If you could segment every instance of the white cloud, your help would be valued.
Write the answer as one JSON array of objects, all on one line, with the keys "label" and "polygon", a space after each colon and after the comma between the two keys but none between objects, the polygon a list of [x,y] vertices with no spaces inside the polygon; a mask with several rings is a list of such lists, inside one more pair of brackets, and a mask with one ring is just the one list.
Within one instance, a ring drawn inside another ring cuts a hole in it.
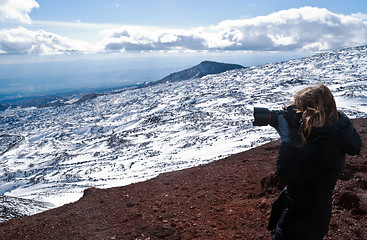
[{"label": "white cloud", "polygon": [[34,0],[0,0],[0,21],[4,22],[7,21],[15,21],[25,23],[31,23],[31,18],[30,20],[29,14],[33,8],[37,8],[39,7],[38,3]]},{"label": "white cloud", "polygon": [[100,33],[105,37],[103,41],[106,50],[121,50],[125,51],[134,50],[175,50],[179,49],[186,50],[272,50],[276,51],[283,50],[325,50],[367,44],[367,22],[363,21],[365,15],[360,14],[348,15],[336,14],[324,9],[313,7],[304,7],[297,9],[292,9],[276,12],[272,14],[249,19],[233,20],[224,21],[215,26],[198,28],[189,30],[171,29],[155,29],[140,27],[127,26],[116,29],[110,29]]},{"label": "white cloud", "polygon": [[23,27],[18,27],[18,28],[3,30],[0,31],[0,52],[10,54],[35,54],[44,55],[59,54],[79,52],[85,52],[98,51],[97,47],[92,46],[85,42],[71,39],[47,32],[41,30],[37,31],[32,31],[27,29]]},{"label": "white cloud", "polygon": [[194,31],[190,31],[171,29],[166,29],[146,27],[128,26],[124,26],[124,27],[102,31],[101,34],[106,38],[102,41],[106,50],[135,51],[146,51],[169,50],[185,49],[198,50],[207,48],[205,39]]},{"label": "white cloud", "polygon": [[[248,19],[232,20],[223,21],[216,25],[189,29],[175,29],[141,26],[121,26],[102,24],[95,24],[79,22],[68,23],[56,22],[42,22],[36,21],[32,24],[33,28],[38,24],[39,28],[71,29],[94,34],[97,30],[106,29],[100,32],[101,38],[98,43],[88,43],[84,41],[70,39],[56,34],[40,30],[35,32],[22,27],[0,31],[0,54],[15,53],[56,54],[75,52],[86,52],[107,51],[126,52],[133,51],[184,52],[207,51],[291,51],[314,51],[334,49],[367,44],[367,28],[366,15],[361,13],[349,15],[336,14],[324,9],[312,7],[304,7],[297,9],[292,9],[276,12],[268,15]],[[90,42],[97,41],[90,38],[84,37]],[[9,1],[0,0],[0,5]]]},{"label": "white cloud", "polygon": [[357,13],[353,14],[350,16],[358,18],[362,20],[367,20],[367,14],[361,13]]}]

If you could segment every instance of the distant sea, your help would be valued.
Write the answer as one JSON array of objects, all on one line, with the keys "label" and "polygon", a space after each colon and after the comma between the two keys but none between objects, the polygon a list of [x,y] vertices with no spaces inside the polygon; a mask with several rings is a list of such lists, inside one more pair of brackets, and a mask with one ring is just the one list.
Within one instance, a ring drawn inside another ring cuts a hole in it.
[{"label": "distant sea", "polygon": [[30,55],[0,55],[0,102],[9,102],[13,100],[24,98],[57,95],[65,95],[79,93],[98,92],[98,91],[121,88],[147,82],[157,81],[172,73],[186,69],[196,65],[205,60],[237,64],[239,64],[246,67],[288,60],[303,57],[310,56],[314,54],[310,52],[258,52],[254,53],[215,53],[185,54],[178,55],[170,54],[105,54],[83,55],[40,56]]}]

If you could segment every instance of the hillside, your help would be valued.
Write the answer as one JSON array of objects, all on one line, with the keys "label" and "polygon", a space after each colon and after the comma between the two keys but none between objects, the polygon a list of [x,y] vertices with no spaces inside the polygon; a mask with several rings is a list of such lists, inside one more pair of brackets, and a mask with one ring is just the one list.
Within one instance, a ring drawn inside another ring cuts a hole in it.
[{"label": "hillside", "polygon": [[[253,149],[208,164],[173,172],[161,174],[157,177],[147,181],[133,184],[126,186],[107,189],[90,188],[84,191],[84,195],[79,201],[35,215],[16,220],[11,220],[0,225],[0,236],[4,239],[155,239],[270,239],[270,235],[266,228],[271,204],[279,192],[278,183],[274,177],[275,161],[279,142],[275,141]],[[364,143],[360,156],[348,157],[346,167],[337,185],[333,197],[334,203],[333,214],[327,239],[346,239],[350,240],[367,238],[367,198],[367,150],[366,146],[367,136],[367,118],[354,120],[354,124]]]},{"label": "hillside", "polygon": [[278,138],[276,131],[270,127],[252,127],[253,107],[265,107],[276,110],[289,103],[296,91],[306,85],[324,83],[333,91],[339,109],[352,118],[360,118],[367,117],[366,101],[367,97],[367,47],[364,46],[322,53],[310,57],[223,72],[189,80],[165,83],[125,91],[113,94],[90,94],[81,99],[67,99],[68,105],[39,108],[20,108],[10,109],[0,112],[0,194],[11,197],[24,198],[49,203],[58,206],[78,200],[83,195],[83,190],[89,187],[106,188],[121,186],[150,179],[162,173],[193,167],[209,163],[263,144]]}]

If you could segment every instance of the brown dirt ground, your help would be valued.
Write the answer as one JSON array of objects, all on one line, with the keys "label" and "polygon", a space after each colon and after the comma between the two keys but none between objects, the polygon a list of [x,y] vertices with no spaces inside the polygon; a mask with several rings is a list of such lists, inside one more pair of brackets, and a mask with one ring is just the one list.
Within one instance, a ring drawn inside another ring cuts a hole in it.
[{"label": "brown dirt ground", "polygon": [[[85,190],[84,195],[79,201],[35,215],[10,221],[0,224],[0,239],[98,239],[240,239],[271,239],[270,232],[266,230],[267,223],[270,213],[271,204],[280,192],[281,186],[275,176],[275,163],[279,141],[275,141],[251,150],[230,156],[212,163],[188,169],[162,174],[151,180],[126,186],[107,189],[90,188]],[[367,119],[358,119],[353,122],[364,143],[360,156],[348,156],[346,168],[337,184],[333,197],[334,203],[333,214],[326,239],[367,239],[367,151],[366,147],[367,137]]]}]

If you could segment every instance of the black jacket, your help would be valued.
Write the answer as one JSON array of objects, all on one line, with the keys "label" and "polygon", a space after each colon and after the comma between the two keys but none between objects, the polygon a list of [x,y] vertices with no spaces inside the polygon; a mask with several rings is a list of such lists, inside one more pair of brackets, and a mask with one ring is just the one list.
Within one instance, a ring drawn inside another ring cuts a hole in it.
[{"label": "black jacket", "polygon": [[312,129],[311,134],[304,146],[300,147],[295,147],[290,144],[282,142],[279,148],[279,153],[277,161],[277,172],[279,176],[286,184],[285,193],[285,197],[283,205],[283,212],[277,226],[273,239],[290,239],[294,240],[301,239],[322,239],[326,233],[331,216],[332,194],[336,183],[344,167],[346,158],[346,154],[357,155],[359,152],[362,144],[361,139],[347,116],[340,112],[339,115],[339,120],[332,124]]}]

